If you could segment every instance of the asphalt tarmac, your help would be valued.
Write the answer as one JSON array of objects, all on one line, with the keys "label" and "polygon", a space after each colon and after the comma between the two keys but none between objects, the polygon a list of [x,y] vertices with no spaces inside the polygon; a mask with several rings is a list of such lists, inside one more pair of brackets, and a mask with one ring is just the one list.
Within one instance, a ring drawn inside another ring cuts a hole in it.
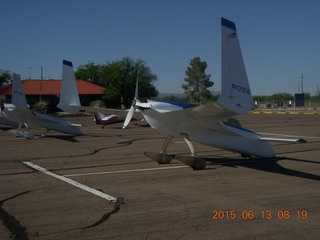
[{"label": "asphalt tarmac", "polygon": [[[0,124],[0,226],[0,239],[35,240],[79,239],[83,240],[112,239],[281,239],[319,239],[320,232],[320,115],[275,115],[254,114],[238,117],[244,127],[269,137],[304,138],[309,143],[303,144],[276,142],[272,143],[277,154],[276,159],[244,159],[238,154],[212,147],[195,144],[198,154],[207,160],[207,167],[203,170],[195,171],[174,159],[170,164],[160,165],[144,156],[143,151],[159,151],[165,136],[146,126],[145,122],[131,123],[127,130],[121,130],[121,124],[108,126],[103,129],[92,122],[93,116],[68,117],[72,122],[85,124],[82,128],[85,135],[76,137],[56,132],[50,132],[47,138],[40,138],[42,130],[35,128],[31,130],[37,135],[34,139],[18,138],[6,132],[10,127]],[[168,151],[173,154],[189,154],[188,146],[180,139],[175,137]]]}]

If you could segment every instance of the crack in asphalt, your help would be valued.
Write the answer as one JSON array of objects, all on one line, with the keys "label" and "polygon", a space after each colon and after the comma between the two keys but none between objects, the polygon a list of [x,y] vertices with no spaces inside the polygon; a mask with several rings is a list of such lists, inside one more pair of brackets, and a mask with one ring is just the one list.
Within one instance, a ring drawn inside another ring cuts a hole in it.
[{"label": "crack in asphalt", "polygon": [[87,229],[95,227],[102,224],[103,223],[108,220],[111,216],[111,215],[115,214],[120,211],[120,207],[123,203],[124,205],[124,198],[117,198],[117,201],[114,206],[112,210],[112,211],[109,212],[105,214],[96,222],[88,226],[82,227],[78,229]]},{"label": "crack in asphalt", "polygon": [[[48,159],[55,159],[68,158],[72,158],[88,156],[94,155],[100,152],[101,151],[111,149],[124,147],[130,145],[134,142],[137,141],[142,140],[144,139],[133,139],[131,140],[130,140],[114,143],[117,144],[117,145],[109,147],[104,147],[92,150],[88,153],[73,155],[65,156],[61,156],[51,157],[53,156],[45,157],[36,157],[23,159],[23,162],[24,161],[39,160]],[[15,160],[21,162],[22,160]]]},{"label": "crack in asphalt", "polygon": [[26,191],[21,193],[20,193],[6,199],[0,201],[0,219],[3,223],[3,224],[10,232],[14,240],[29,240],[28,235],[27,231],[26,233],[26,228],[22,226],[18,220],[13,216],[8,213],[3,207],[3,204],[7,201],[14,199],[25,194],[29,193],[31,191]]}]

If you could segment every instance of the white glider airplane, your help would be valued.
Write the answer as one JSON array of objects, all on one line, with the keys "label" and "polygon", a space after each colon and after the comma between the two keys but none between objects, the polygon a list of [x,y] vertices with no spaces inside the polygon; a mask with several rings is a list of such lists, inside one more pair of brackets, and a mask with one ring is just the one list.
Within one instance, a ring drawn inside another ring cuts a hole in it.
[{"label": "white glider airplane", "polygon": [[209,103],[205,105],[194,106],[184,103],[148,100],[147,103],[142,103],[138,100],[137,88],[135,99],[124,124],[124,128],[128,125],[135,109],[140,109],[146,120],[152,128],[168,135],[163,144],[161,151],[158,153],[145,152],[145,155],[160,163],[169,163],[173,157],[167,154],[167,148],[173,136],[184,138],[191,151],[191,156],[174,156],[179,160],[190,166],[194,169],[202,169],[206,166],[206,162],[202,159],[198,157],[192,141],[198,142],[206,145],[213,146],[239,153],[244,157],[273,158],[275,154],[269,141],[307,142],[302,139],[284,139],[266,138],[249,130],[243,128],[237,120],[233,117],[239,114],[246,114],[255,107],[253,102],[240,47],[235,23],[223,18],[221,19],[222,65],[222,92],[220,97],[216,103]]},{"label": "white glider airplane", "polygon": [[[41,127],[46,128],[46,130],[42,135],[43,137],[47,136],[49,130],[54,130],[65,133],[77,135],[81,135],[83,134],[79,127],[81,125],[73,124],[65,119],[54,117],[49,116],[35,112],[28,108],[26,98],[23,89],[23,87],[20,76],[21,75],[13,74],[12,87],[12,105],[8,105],[3,111],[4,116],[10,120],[15,121],[18,125],[18,129],[10,132],[19,137],[33,138],[34,134],[29,131],[29,125],[33,125]],[[26,132],[21,130],[22,126],[26,126]]]},{"label": "white glider airplane", "polygon": [[[249,130],[243,128],[240,124],[234,117],[240,114],[246,114],[255,107],[253,102],[240,47],[235,23],[223,18],[221,19],[222,33],[221,39],[222,45],[221,53],[222,55],[222,92],[220,97],[216,103],[210,103],[203,105],[196,106],[186,103],[167,101],[147,100],[147,102],[140,102],[138,98],[138,83],[135,92],[135,97],[122,128],[126,128],[137,109],[140,110],[144,117],[151,127],[167,135],[159,153],[145,152],[145,155],[161,164],[168,163],[174,158],[179,160],[196,170],[203,169],[206,165],[206,161],[197,156],[193,141],[239,153],[244,157],[271,158],[276,157],[272,147],[268,141],[307,142],[302,139],[286,139],[266,138]],[[191,156],[174,156],[167,154],[167,149],[173,137],[181,137],[185,140],[189,147],[191,152]],[[64,107],[70,107],[77,110],[81,109],[86,110],[86,107],[81,107],[70,104],[66,101]]]}]

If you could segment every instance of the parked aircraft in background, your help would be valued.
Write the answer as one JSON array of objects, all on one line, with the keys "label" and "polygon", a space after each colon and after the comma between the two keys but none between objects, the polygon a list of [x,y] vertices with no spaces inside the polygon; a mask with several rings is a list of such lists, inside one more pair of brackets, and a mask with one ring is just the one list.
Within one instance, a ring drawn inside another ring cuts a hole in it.
[{"label": "parked aircraft in background", "polygon": [[5,118],[4,114],[1,113],[0,116],[0,124],[11,126],[16,127],[18,127],[18,124],[16,122],[12,121],[6,117]]},{"label": "parked aircraft in background", "polygon": [[[83,134],[79,127],[79,124],[73,124],[65,119],[54,117],[49,116],[35,112],[28,108],[28,107],[21,80],[20,75],[13,74],[12,87],[12,105],[5,106],[3,113],[5,117],[12,121],[17,123],[19,129],[9,131],[13,134],[20,137],[33,138],[34,134],[29,131],[29,125],[33,126],[32,125],[44,128],[46,129],[42,135],[43,137],[47,136],[48,132],[52,130],[70,134],[79,135]],[[22,131],[22,126],[26,126],[26,130]]]},{"label": "parked aircraft in background", "polygon": [[2,107],[1,105],[0,123],[1,124],[17,127],[18,125],[17,123],[9,119],[3,114],[3,110],[6,109],[11,109],[15,107],[13,104],[3,103]]},{"label": "parked aircraft in background", "polygon": [[[120,116],[112,114],[105,114],[97,112],[95,112],[94,115],[94,120],[97,125],[102,125],[102,129],[103,128],[107,125],[109,125],[117,123],[121,123],[125,121],[125,116]],[[133,118],[132,121],[139,121],[139,119]]]},{"label": "parked aircraft in background", "polygon": [[[90,112],[94,112],[96,124],[107,125],[117,123],[124,122],[126,117],[126,111],[122,110],[113,109],[101,108],[97,106],[92,107],[88,106],[81,106],[80,101],[79,94],[77,88],[75,76],[72,62],[63,59],[63,64],[62,79],[60,100],[58,106],[63,111],[75,114],[81,110]],[[133,121],[139,120],[139,118],[134,118]]]}]

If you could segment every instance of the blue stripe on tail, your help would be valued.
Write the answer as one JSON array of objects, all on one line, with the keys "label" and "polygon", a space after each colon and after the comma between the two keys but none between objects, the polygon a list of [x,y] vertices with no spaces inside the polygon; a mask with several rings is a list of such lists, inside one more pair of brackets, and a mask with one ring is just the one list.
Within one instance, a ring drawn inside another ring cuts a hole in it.
[{"label": "blue stripe on tail", "polygon": [[72,62],[65,60],[63,60],[63,65],[67,65],[73,67],[73,66]]},{"label": "blue stripe on tail", "polygon": [[232,29],[236,31],[236,28],[235,23],[224,18],[221,18],[221,25],[225,26]]}]

